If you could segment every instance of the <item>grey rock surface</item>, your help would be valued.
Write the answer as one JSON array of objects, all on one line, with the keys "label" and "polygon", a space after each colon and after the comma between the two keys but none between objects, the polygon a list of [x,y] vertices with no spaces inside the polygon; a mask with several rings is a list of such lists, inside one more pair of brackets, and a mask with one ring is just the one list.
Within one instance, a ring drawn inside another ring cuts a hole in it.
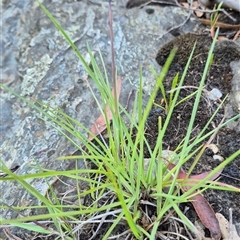
[{"label": "grey rock surface", "polygon": [[[87,74],[78,58],[58,31],[38,6],[37,2],[28,0],[12,0],[2,2],[3,12],[3,25],[2,29],[3,39],[1,43],[3,51],[1,64],[2,72],[0,81],[16,92],[33,102],[40,100],[54,107],[59,107],[66,113],[78,120],[88,128],[92,125],[100,113],[89,89],[89,84],[97,93],[97,88]],[[158,49],[168,41],[174,38],[167,30],[182,23],[188,15],[188,11],[175,7],[147,7],[140,9],[136,8],[127,10],[120,1],[113,4],[113,21],[116,64],[118,73],[122,78],[122,89],[120,101],[125,105],[130,91],[138,88],[140,67],[143,66],[143,82],[146,101],[156,81],[148,67],[152,66],[159,71],[161,70],[154,59]],[[70,161],[57,161],[56,157],[70,155],[75,151],[75,147],[51,125],[40,119],[39,114],[25,103],[7,92],[0,89],[0,150],[1,158],[8,168],[17,165],[21,166],[16,173],[22,175],[38,172],[37,164],[43,168],[55,170],[71,169],[72,165]],[[111,62],[108,17],[108,5],[105,1],[97,2],[84,0],[80,1],[60,1],[43,1],[43,3],[59,22],[78,48],[87,61],[89,57],[87,50],[87,43],[100,64],[99,50],[101,52],[110,78]],[[1,201],[9,205],[26,206],[38,204],[39,200],[33,197],[15,182],[3,182],[1,186]],[[178,29],[179,34],[195,31],[198,26],[198,19],[192,17],[182,28]],[[48,191],[48,185],[44,179],[27,181],[43,195]],[[19,213],[1,208],[0,217],[7,218],[19,217]],[[55,183],[58,178],[50,178],[49,183]],[[30,211],[24,211],[22,215],[29,215]],[[155,10],[150,15],[148,9]],[[81,161],[81,167],[85,167]]]}]

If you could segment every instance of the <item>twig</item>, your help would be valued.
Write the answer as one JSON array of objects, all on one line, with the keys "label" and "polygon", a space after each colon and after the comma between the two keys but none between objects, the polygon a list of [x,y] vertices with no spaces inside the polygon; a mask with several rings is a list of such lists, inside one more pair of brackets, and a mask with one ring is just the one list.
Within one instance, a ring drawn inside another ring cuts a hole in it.
[{"label": "twig", "polygon": [[156,3],[164,5],[170,5],[177,6],[180,4],[176,1],[178,0],[174,0],[174,2],[170,2],[169,0],[129,0],[126,6],[128,8],[137,7],[141,8],[152,3]]},{"label": "twig", "polygon": [[188,8],[188,10],[197,11],[205,13],[209,13],[222,12],[233,21],[237,22],[235,21],[238,21],[228,13],[227,12],[226,10],[222,9],[215,9],[213,10],[205,9],[191,8],[192,7]]},{"label": "twig", "polygon": [[117,235],[110,237],[107,238],[109,239],[118,239],[122,236],[130,232],[130,230],[127,230]]},{"label": "twig", "polygon": [[[217,27],[225,29],[240,29],[240,24],[235,25],[229,24],[228,24],[221,22],[216,21],[214,25],[214,27]],[[208,19],[202,19],[200,18],[199,20],[202,24],[211,26],[212,24],[210,20]]]},{"label": "twig", "polygon": [[214,39],[215,33],[216,23],[219,17],[219,16],[218,14],[212,25],[211,26],[210,32],[212,39]]},{"label": "twig", "polygon": [[151,0],[146,3],[141,5],[141,7],[142,7],[149,4],[154,3],[162,4],[176,6],[181,6],[178,2],[177,0],[173,1],[175,2],[171,2],[164,0],[166,1],[162,0],[164,1],[160,0]]},{"label": "twig", "polygon": [[126,109],[124,110],[128,110],[130,99],[133,94],[134,90],[132,89],[128,95],[127,102],[124,108]]},{"label": "twig", "polygon": [[[187,10],[189,11],[189,13],[187,17],[184,22],[178,25],[173,27],[162,35],[159,37],[161,38],[172,31],[183,26],[187,23],[191,16],[193,10],[194,11],[198,11],[206,13],[209,13],[222,12],[232,20],[235,21],[237,20],[231,16],[231,15],[227,13],[227,11],[223,9],[207,10],[200,9],[194,8],[192,7],[193,3],[193,0],[190,1],[190,6]],[[162,1],[156,0],[150,0],[150,1],[146,3],[141,5],[142,6],[144,6],[150,3],[163,3]],[[219,25],[225,26],[221,28],[227,28],[228,25],[232,26],[236,26],[236,30],[237,29],[239,25],[233,25],[227,24],[225,25],[224,23]],[[185,9],[187,9],[180,4],[179,4],[177,0],[175,0],[175,5]],[[202,19],[198,19],[203,23],[205,20],[205,23],[209,21],[211,24],[211,21],[210,20]],[[218,27],[219,22],[216,22],[216,27]],[[173,3],[170,4],[174,5]]]},{"label": "twig", "polygon": [[233,41],[236,41],[240,34],[240,29],[235,35],[233,39]]},{"label": "twig", "polygon": [[222,119],[218,125],[216,129],[212,135],[209,139],[207,143],[206,142],[205,146],[208,146],[214,139],[222,126],[223,122],[224,123],[226,116],[226,109],[224,106],[224,115]]},{"label": "twig", "polygon": [[4,234],[10,239],[13,240],[24,240],[21,238],[19,238],[11,233],[6,229],[3,229]]},{"label": "twig", "polygon": [[[171,30],[169,30],[162,35],[161,35],[160,39],[161,38],[172,31],[183,26],[187,23],[191,16],[192,12],[190,10],[187,17],[184,21],[184,22],[178,25],[171,28],[169,29]],[[192,7],[193,0],[191,0],[190,3],[190,8],[189,9],[193,8]],[[183,6],[182,8],[184,8]]]}]

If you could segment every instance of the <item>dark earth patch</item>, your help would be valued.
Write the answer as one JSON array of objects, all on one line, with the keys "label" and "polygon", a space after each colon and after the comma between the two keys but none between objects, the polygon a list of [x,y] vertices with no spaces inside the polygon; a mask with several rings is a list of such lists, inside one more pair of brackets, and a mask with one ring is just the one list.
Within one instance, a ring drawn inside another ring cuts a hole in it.
[{"label": "dark earth patch", "polygon": [[[187,34],[176,38],[159,50],[156,60],[160,65],[164,64],[172,48],[177,47],[178,51],[164,82],[165,89],[170,91],[172,80],[177,73],[182,74],[190,53],[196,41],[196,49],[186,77],[183,86],[198,86],[203,72],[209,50],[212,40],[207,36],[191,34]],[[229,63],[240,58],[240,52],[233,42],[229,41],[217,44],[214,53],[214,60],[206,80],[205,86],[208,91],[215,87],[223,93],[223,99],[231,90],[231,82],[232,75]],[[195,98],[190,99],[181,104],[176,107],[172,116],[165,136],[163,145],[165,149],[174,150],[185,136],[191,116],[192,109]],[[229,209],[233,208],[233,223],[240,223],[240,197],[239,193],[211,190],[207,190],[204,195],[210,203],[215,211],[221,213],[229,220]],[[240,149],[240,142],[239,133],[226,127],[220,130],[213,142],[218,146],[220,155],[225,159],[235,152]],[[200,101],[191,138],[198,135],[214,112],[219,104],[217,101],[208,100],[203,94]],[[146,130],[146,136],[150,136],[150,142],[153,148],[158,135],[158,117],[161,116],[163,120],[167,118],[165,112],[154,106],[150,114]],[[239,187],[240,167],[240,155],[236,159],[223,170],[220,181],[234,186]],[[221,162],[212,158],[211,151],[206,150],[194,170],[195,174],[214,169]],[[205,133],[211,131],[214,127],[218,125],[224,116],[224,109],[221,109],[217,114],[207,129]],[[190,218],[193,222],[198,218],[190,203],[186,205],[191,208],[186,212],[186,216]],[[182,99],[192,93],[196,89],[186,88],[180,92],[179,99]],[[188,161],[183,168],[187,171],[191,165],[192,161]],[[156,99],[156,103],[159,104],[162,98],[161,93],[159,93]]]}]

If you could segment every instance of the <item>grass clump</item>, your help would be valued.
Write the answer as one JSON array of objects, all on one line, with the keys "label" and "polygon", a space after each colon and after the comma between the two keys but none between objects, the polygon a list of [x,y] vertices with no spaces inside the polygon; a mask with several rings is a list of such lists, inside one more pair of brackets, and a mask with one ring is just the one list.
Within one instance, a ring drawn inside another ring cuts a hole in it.
[{"label": "grass clump", "polygon": [[[236,152],[216,168],[205,178],[197,182],[183,194],[179,194],[180,188],[186,186],[186,181],[178,180],[178,174],[183,164],[196,155],[195,164],[199,159],[205,146],[203,144],[216,130],[204,134],[212,119],[207,124],[195,139],[190,139],[202,91],[212,57],[215,41],[213,41],[199,87],[195,94],[195,101],[192,111],[192,116],[185,137],[180,145],[172,154],[166,155],[166,149],[163,149],[162,144],[168,125],[175,107],[178,103],[178,97],[194,52],[194,47],[180,79],[177,74],[172,85],[174,92],[168,93],[164,90],[163,82],[177,49],[173,49],[160,74],[156,76],[156,84],[146,106],[143,111],[143,102],[142,75],[140,70],[140,85],[134,104],[133,110],[131,114],[117,101],[117,78],[113,70],[113,77],[115,84],[115,94],[112,94],[111,86],[106,73],[102,74],[90,50],[91,68],[86,62],[74,44],[61,27],[44,6],[40,4],[43,10],[63,35],[84,65],[87,72],[97,86],[101,96],[101,102],[97,98],[90,86],[89,87],[101,111],[106,127],[107,138],[103,137],[100,132],[98,138],[79,122],[66,114],[60,109],[49,106],[40,102],[32,103],[5,86],[1,84],[1,88],[12,93],[35,109],[41,114],[40,118],[49,123],[65,136],[79,151],[79,156],[59,157],[58,161],[82,159],[89,161],[93,164],[94,168],[76,169],[61,171],[56,171],[39,167],[39,173],[19,176],[9,171],[2,160],[1,170],[9,176],[0,179],[4,181],[16,181],[35,197],[42,202],[42,206],[32,206],[31,208],[45,209],[45,213],[16,219],[1,219],[2,225],[15,226],[46,235],[54,235],[56,239],[78,239],[84,236],[91,236],[90,240],[99,237],[103,240],[121,236],[113,231],[123,225],[123,236],[132,235],[137,239],[155,239],[159,232],[158,227],[167,217],[170,211],[174,210],[180,219],[190,230],[194,231],[194,227],[179,208],[179,204],[189,201],[189,197],[196,195],[196,189],[216,188],[225,190],[230,188],[217,185],[208,185],[212,176],[239,155],[240,151]],[[51,197],[42,195],[27,182],[29,178],[48,178],[53,176],[64,177],[76,181],[76,192],[77,204],[63,204],[50,184],[49,186]],[[165,109],[168,116],[164,122],[159,118],[158,126],[159,132],[155,147],[152,151],[144,132],[148,117],[159,89],[161,91],[166,104]],[[144,148],[147,148],[151,156],[147,164],[144,154]],[[148,210],[144,211],[142,205],[146,209],[154,208],[154,217],[147,214]],[[79,188],[81,182],[87,183],[88,188],[83,191]],[[169,160],[177,165],[169,171],[168,167]],[[4,206],[19,211],[25,208],[10,206]],[[220,125],[222,127],[240,116],[238,116]],[[82,200],[90,199],[86,204]],[[109,111],[112,115],[109,120]],[[123,117],[127,118],[127,124]],[[78,141],[82,143],[80,147]],[[216,115],[216,111],[212,118]]]}]

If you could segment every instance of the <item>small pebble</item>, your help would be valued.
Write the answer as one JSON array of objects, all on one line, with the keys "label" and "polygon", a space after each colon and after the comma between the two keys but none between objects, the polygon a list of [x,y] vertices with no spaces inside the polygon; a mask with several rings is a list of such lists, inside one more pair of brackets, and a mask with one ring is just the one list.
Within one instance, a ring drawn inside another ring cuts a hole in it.
[{"label": "small pebble", "polygon": [[210,100],[214,100],[214,101],[221,98],[222,96],[222,94],[219,89],[215,88],[214,88],[209,92],[207,92],[207,96]]},{"label": "small pebble", "polygon": [[219,160],[221,163],[224,159],[222,156],[218,155],[213,155],[213,159],[215,160]]},{"label": "small pebble", "polygon": [[215,155],[218,151],[219,153],[219,151],[218,147],[214,144],[210,144],[206,147],[212,150]]}]

